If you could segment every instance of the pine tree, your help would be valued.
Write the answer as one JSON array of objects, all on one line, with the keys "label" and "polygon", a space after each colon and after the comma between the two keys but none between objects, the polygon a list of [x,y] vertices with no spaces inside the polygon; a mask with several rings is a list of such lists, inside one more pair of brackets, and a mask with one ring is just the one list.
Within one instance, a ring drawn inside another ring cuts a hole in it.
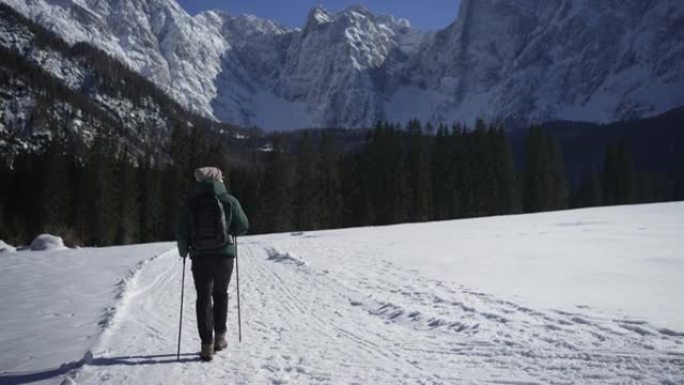
[{"label": "pine tree", "polygon": [[573,202],[573,207],[592,207],[604,205],[604,192],[601,178],[598,172],[594,171],[588,174],[577,189],[572,200]]},{"label": "pine tree", "polygon": [[203,153],[201,146],[203,143],[198,130],[188,132],[187,128],[181,125],[176,125],[173,130],[171,141],[169,145],[169,153],[172,161],[164,170],[162,180],[162,219],[162,240],[172,240],[176,238],[176,227],[178,220],[178,215],[183,201],[187,195],[193,182],[193,166],[198,165]]},{"label": "pine tree", "polygon": [[293,190],[293,207],[295,215],[294,222],[295,228],[299,230],[311,230],[320,229],[323,206],[320,206],[321,201],[320,190],[317,185],[316,167],[318,160],[315,152],[311,135],[307,130],[300,135],[295,168],[296,173],[295,182]]},{"label": "pine tree", "polygon": [[490,135],[484,122],[480,119],[478,119],[474,130],[466,134],[466,159],[463,165],[466,167],[465,180],[465,190],[463,208],[463,212],[469,217],[474,217],[493,214],[496,198],[496,187],[495,162]]},{"label": "pine tree", "polygon": [[492,148],[493,164],[494,170],[492,174],[494,179],[495,186],[495,198],[493,214],[505,214],[518,213],[520,210],[520,199],[518,194],[516,177],[512,153],[505,131],[501,128],[491,128],[489,134]]},{"label": "pine tree", "polygon": [[526,212],[532,212],[562,209],[567,207],[567,184],[560,146],[557,142],[539,128],[533,126],[529,133],[527,145],[527,157],[525,170],[524,189],[524,207]]},{"label": "pine tree", "polygon": [[466,212],[466,204],[470,186],[467,185],[469,170],[467,165],[468,159],[468,146],[465,127],[454,124],[451,128],[451,133],[447,139],[449,153],[447,157],[447,173],[445,181],[447,188],[446,204],[448,209],[447,218],[451,219],[464,217]]},{"label": "pine tree", "polygon": [[631,153],[627,144],[624,140],[616,144],[612,144],[608,146],[605,157],[604,166],[604,184],[606,204],[611,205],[627,204],[636,202],[637,194],[636,173],[634,168],[634,164]]},{"label": "pine tree", "polygon": [[431,151],[431,168],[430,172],[432,187],[432,214],[431,218],[438,220],[443,220],[449,218],[449,204],[453,187],[451,186],[452,178],[450,178],[450,158],[452,154],[450,146],[451,142],[446,126],[442,124],[438,127]]},{"label": "pine tree", "polygon": [[6,215],[9,202],[9,193],[13,186],[11,185],[12,175],[12,171],[10,168],[8,163],[2,160],[0,155],[0,185],[6,187],[0,189],[0,232],[7,241],[11,242],[8,226],[9,222],[8,216]]},{"label": "pine tree", "polygon": [[406,163],[408,180],[407,184],[409,204],[409,213],[408,219],[411,221],[424,221],[429,218],[431,211],[431,205],[432,185],[430,179],[430,164],[429,153],[426,147],[426,139],[423,134],[420,122],[417,120],[413,120],[408,123],[407,130],[407,159]]},{"label": "pine tree", "polygon": [[135,175],[135,171],[128,158],[128,150],[125,148],[116,161],[114,173],[114,177],[117,181],[115,187],[116,207],[115,216],[116,220],[115,225],[115,243],[120,245],[133,243],[139,239],[139,201],[137,198],[137,189]]},{"label": "pine tree", "polygon": [[97,246],[105,246],[113,244],[115,236],[116,206],[114,166],[116,150],[111,133],[107,132],[102,132],[97,134],[89,151],[82,181],[79,191],[79,201],[83,204],[78,216],[80,238],[86,240],[87,244]]},{"label": "pine tree", "polygon": [[137,173],[136,173],[139,213],[138,217],[139,239],[142,242],[150,242],[162,239],[162,215],[161,192],[162,174],[161,170],[154,168],[153,164],[149,158],[143,158],[138,161]]},{"label": "pine tree", "polygon": [[375,209],[374,224],[380,225],[400,222],[407,219],[408,205],[405,170],[405,154],[401,132],[389,123],[382,123],[377,126],[370,141],[366,147],[365,164],[368,173],[366,180],[369,184],[370,203]]},{"label": "pine tree", "polygon": [[64,141],[60,138],[53,140],[46,152],[42,156],[44,165],[42,169],[44,174],[40,179],[44,184],[39,201],[35,203],[40,206],[41,220],[41,232],[46,232],[54,234],[63,235],[67,232],[67,222],[69,218],[69,198],[70,194],[69,185],[69,173],[68,160],[65,151]]},{"label": "pine tree", "polygon": [[318,205],[319,220],[324,228],[331,228],[340,226],[342,215],[342,205],[341,188],[338,164],[338,156],[331,139],[327,133],[323,133],[320,143],[319,150],[320,156],[318,160],[316,170],[318,185],[318,189],[320,193]]},{"label": "pine tree", "polygon": [[560,143],[552,138],[551,136],[547,135],[547,151],[549,151],[548,157],[550,160],[549,168],[550,180],[551,178],[549,197],[549,207],[546,209],[555,210],[567,209],[568,204],[568,184],[566,174]]},{"label": "pine tree", "polygon": [[642,171],[637,174],[637,197],[636,202],[642,203],[646,203],[655,202],[654,182],[652,177],[649,173]]},{"label": "pine tree", "polygon": [[261,223],[263,231],[268,232],[281,232],[290,230],[292,227],[292,211],[290,196],[291,175],[290,174],[289,161],[284,152],[284,146],[283,139],[278,136],[272,136],[272,150],[267,153],[263,178],[257,221]]},{"label": "pine tree", "polygon": [[213,143],[207,146],[198,145],[198,151],[201,155],[192,168],[193,170],[198,167],[202,167],[206,166],[215,167],[221,170],[224,176],[224,183],[227,189],[230,189],[230,176],[231,168],[226,155],[228,152],[223,144],[219,143]]},{"label": "pine tree", "polygon": [[41,200],[42,175],[39,171],[43,165],[39,158],[33,154],[25,153],[17,156],[14,161],[14,171],[11,183],[13,190],[9,197],[8,208],[11,209],[10,217],[12,218],[10,226],[15,232],[18,243],[28,243],[37,235],[43,231],[41,207],[37,202]]},{"label": "pine tree", "polygon": [[374,223],[375,211],[371,203],[371,196],[368,187],[370,183],[365,160],[368,155],[366,151],[360,150],[351,153],[344,157],[340,163],[341,171],[340,170],[341,186],[345,187],[342,196],[342,205],[341,209],[342,223],[344,227],[357,227]]},{"label": "pine tree", "polygon": [[[265,216],[260,214],[261,191],[260,180],[262,179],[261,172],[253,164],[250,168],[243,167],[231,169],[230,174],[230,180],[231,192],[240,202],[244,212],[247,214],[248,218],[262,218]],[[262,225],[259,220],[250,220],[250,233],[256,233],[263,232]],[[257,163],[255,159],[252,164]]]}]

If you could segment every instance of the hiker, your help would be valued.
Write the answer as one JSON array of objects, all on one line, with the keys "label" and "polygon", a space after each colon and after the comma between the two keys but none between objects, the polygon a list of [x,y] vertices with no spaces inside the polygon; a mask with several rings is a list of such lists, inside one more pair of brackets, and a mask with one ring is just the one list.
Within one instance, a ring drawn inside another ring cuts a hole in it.
[{"label": "hiker", "polygon": [[211,360],[214,352],[227,348],[226,327],[228,303],[227,291],[232,272],[236,250],[234,236],[245,234],[248,228],[248,220],[237,199],[228,193],[223,183],[223,175],[220,169],[213,167],[204,167],[194,170],[194,176],[197,182],[188,196],[179,216],[177,239],[178,250],[181,257],[186,258],[189,253],[192,263],[191,268],[197,294],[196,310],[198,329],[201,341],[201,359],[205,361]]}]

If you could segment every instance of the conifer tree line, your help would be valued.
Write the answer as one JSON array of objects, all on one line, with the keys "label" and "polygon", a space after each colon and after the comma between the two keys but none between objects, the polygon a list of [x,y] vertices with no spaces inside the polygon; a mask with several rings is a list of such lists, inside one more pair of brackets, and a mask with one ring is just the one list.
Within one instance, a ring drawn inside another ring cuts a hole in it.
[{"label": "conifer tree line", "polygon": [[240,200],[251,221],[250,233],[281,232],[439,220],[554,210],[576,207],[662,201],[672,199],[671,187],[666,177],[654,175],[636,167],[628,145],[620,141],[607,147],[603,163],[575,187],[569,184],[559,143],[548,133],[538,128],[529,129],[524,159],[515,164],[508,137],[503,129],[478,121],[474,128],[457,125],[424,125],[415,120],[405,125],[381,123],[367,133],[365,141],[351,149],[343,149],[327,131],[304,131],[292,134],[273,134],[269,150],[233,156],[221,143],[207,141],[201,130],[176,128],[165,155],[170,161],[159,161],[158,156],[134,157],[109,133],[98,133],[89,149],[84,150],[66,136],[57,137],[42,152],[19,154],[11,164],[4,162],[0,169],[0,239],[20,245],[45,232],[61,235],[69,245],[99,246],[173,240],[179,207],[193,183],[192,172],[196,167],[211,165],[223,169],[228,190]]}]

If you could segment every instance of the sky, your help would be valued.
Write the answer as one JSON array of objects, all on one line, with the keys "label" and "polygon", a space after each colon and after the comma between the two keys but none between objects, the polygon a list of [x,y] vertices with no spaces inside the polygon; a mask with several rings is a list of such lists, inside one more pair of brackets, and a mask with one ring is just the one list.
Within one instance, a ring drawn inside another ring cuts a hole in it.
[{"label": "sky", "polygon": [[332,13],[342,10],[351,5],[362,4],[377,15],[392,15],[398,18],[408,19],[413,26],[421,30],[430,31],[444,28],[456,19],[460,0],[367,0],[361,1],[337,0],[215,0],[176,0],[184,9],[193,15],[205,10],[220,9],[232,15],[239,15],[245,13],[276,21],[289,27],[303,27],[309,11],[316,6],[321,6]]}]

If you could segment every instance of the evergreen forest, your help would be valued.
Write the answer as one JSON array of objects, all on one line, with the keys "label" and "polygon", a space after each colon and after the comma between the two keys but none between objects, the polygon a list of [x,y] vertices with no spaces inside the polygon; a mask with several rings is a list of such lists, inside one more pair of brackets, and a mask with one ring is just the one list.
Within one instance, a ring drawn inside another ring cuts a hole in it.
[{"label": "evergreen forest", "polygon": [[474,127],[423,124],[415,120],[403,125],[382,122],[371,130],[363,131],[363,139],[353,146],[343,146],[333,131],[313,130],[269,135],[267,147],[256,148],[237,158],[219,142],[207,139],[200,129],[175,129],[168,146],[153,156],[132,156],[111,132],[99,132],[86,150],[67,135],[59,135],[39,151],[27,151],[0,165],[0,231],[4,241],[21,245],[43,232],[61,235],[69,246],[101,246],[174,240],[177,215],[185,195],[193,187],[192,170],[202,166],[215,166],[223,169],[227,189],[239,199],[251,222],[250,233],[288,232],[537,212],[582,207],[673,200],[673,184],[667,177],[638,168],[626,141],[615,141],[607,146],[602,163],[575,183],[569,182],[561,147],[557,139],[541,128],[527,130],[523,157],[514,157],[509,137],[503,129],[478,121]]}]

